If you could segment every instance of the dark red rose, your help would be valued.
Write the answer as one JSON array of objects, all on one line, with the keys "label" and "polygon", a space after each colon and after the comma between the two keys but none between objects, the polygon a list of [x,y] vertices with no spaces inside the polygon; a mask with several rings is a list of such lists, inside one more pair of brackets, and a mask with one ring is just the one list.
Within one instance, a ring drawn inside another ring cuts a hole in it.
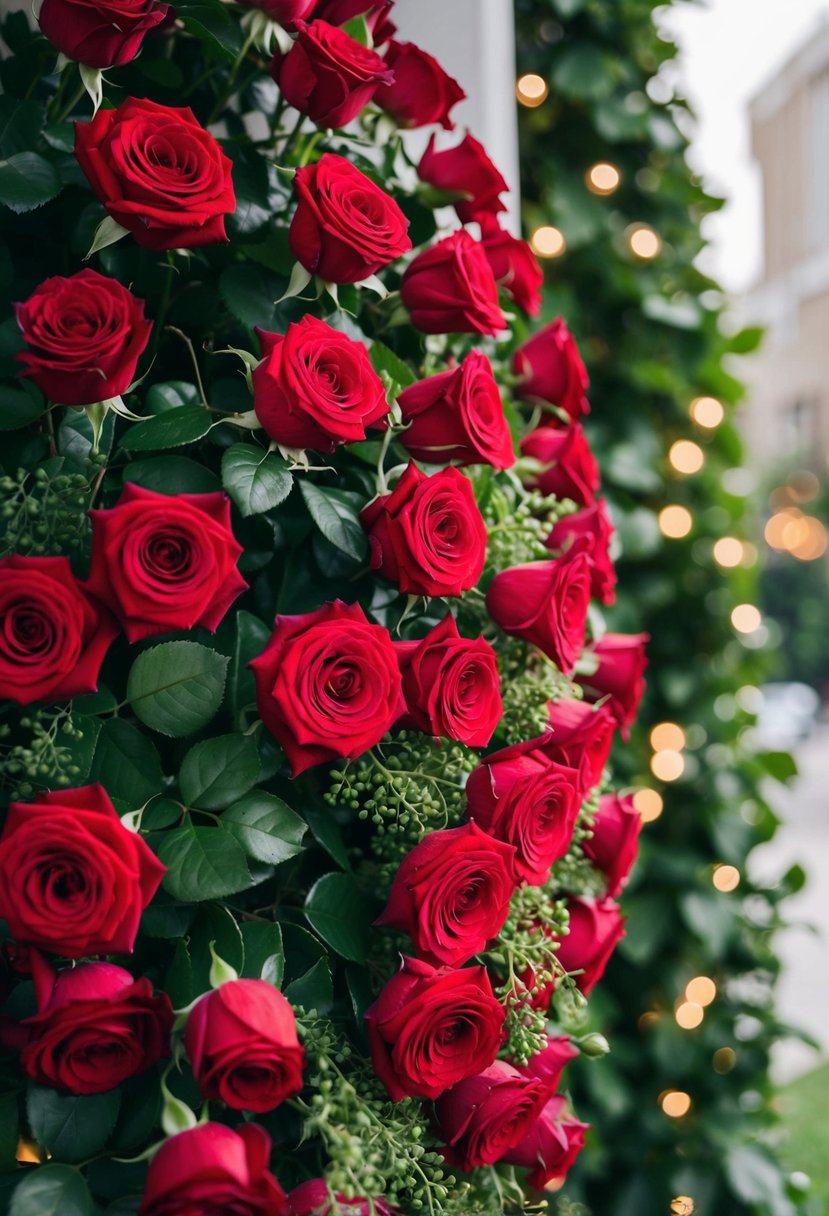
[{"label": "dark red rose", "polygon": [[582,775],[584,793],[600,783],[611,749],[615,727],[614,717],[606,706],[593,706],[584,702],[569,699],[551,703],[548,708],[548,719],[553,735],[544,742],[545,755],[559,763],[578,768]]},{"label": "dark red rose", "polygon": [[514,849],[481,831],[474,823],[429,833],[408,853],[397,870],[386,907],[376,924],[406,932],[412,941],[416,956],[435,965],[459,966],[486,948],[487,943],[497,936],[507,918],[515,884],[512,876]]},{"label": "dark red rose", "polygon": [[79,1095],[104,1093],[153,1065],[169,1053],[169,1040],[174,1018],[171,1001],[165,992],[154,996],[152,983],[145,976],[135,981],[128,971],[108,963],[93,962],[59,972],[49,998],[39,1013],[22,1021],[30,1036],[21,1056],[21,1069],[34,1081]]},{"label": "dark red rose", "polygon": [[450,1163],[465,1171],[494,1164],[502,1159],[507,1152],[521,1142],[530,1131],[548,1097],[547,1086],[541,1081],[528,1077],[506,1062],[496,1060],[490,1067],[478,1075],[463,1080],[439,1098],[436,1110],[441,1135],[447,1146],[445,1156]]},{"label": "dark red rose", "polygon": [[135,58],[147,33],[164,21],[169,12],[169,5],[151,0],[43,0],[38,19],[41,30],[56,48],[72,60],[91,68],[105,68],[125,65]]},{"label": "dark red rose", "polygon": [[365,16],[367,24],[375,45],[380,45],[392,36],[396,28],[387,17],[393,6],[394,0],[318,0],[315,16],[335,25],[344,25],[359,16]]},{"label": "dark red rose", "polygon": [[379,90],[374,101],[386,112],[392,116],[401,127],[411,128],[440,123],[444,128],[451,129],[454,125],[450,118],[451,109],[466,96],[459,83],[446,73],[436,59],[413,43],[402,43],[391,40],[385,54],[385,61],[394,72],[394,80],[389,86]]},{"label": "dark red rose", "polygon": [[347,1199],[340,1193],[335,1194],[333,1205],[329,1188],[322,1178],[310,1180],[293,1189],[287,1196],[288,1203],[287,1216],[397,1216],[399,1209],[389,1204],[382,1198],[374,1197],[372,1201],[364,1198]]},{"label": "dark red rose", "polygon": [[562,409],[574,420],[591,411],[585,394],[590,382],[576,343],[563,319],[559,317],[536,333],[514,353],[513,371],[523,379],[515,392],[524,399],[538,399]]},{"label": "dark red rose", "polygon": [[432,136],[417,170],[421,180],[442,191],[461,194],[466,197],[454,203],[457,214],[463,223],[479,220],[482,215],[503,212],[507,207],[498,196],[510,190],[507,183],[489,157],[481,143],[468,133],[457,146],[440,150],[436,149],[436,135]]},{"label": "dark red rose", "polygon": [[469,639],[460,636],[453,616],[449,613],[423,640],[394,643],[402,676],[402,686],[406,712],[398,725],[409,726],[435,736],[456,740],[470,747],[485,747],[489,742],[503,714],[496,653],[483,638]]},{"label": "dark red rose", "polygon": [[164,106],[143,98],[129,98],[115,109],[100,109],[89,123],[75,123],[75,155],[96,196],[114,220],[130,231],[138,244],[154,251],[201,246],[227,240],[223,217],[235,210],[236,200],[231,175],[232,163],[215,140],[198,122],[190,109]]},{"label": "dark red rose", "polygon": [[97,784],[46,793],[30,804],[12,803],[0,838],[0,918],[7,920],[10,935],[17,941],[72,958],[101,953],[129,953],[133,948],[141,914],[153,897],[166,870],[139,835],[123,826],[104,788]]},{"label": "dark red rose", "polygon": [[288,103],[307,116],[319,126],[326,128],[344,127],[360,113],[379,87],[390,83],[395,77],[385,62],[376,52],[362,45],[341,29],[323,20],[315,20],[310,24],[298,19],[293,23],[298,35],[286,55],[277,49],[271,65],[271,74]]},{"label": "dark red rose", "polygon": [[485,526],[470,483],[456,468],[448,468],[428,477],[411,461],[393,491],[376,499],[363,509],[360,518],[369,536],[372,568],[398,585],[403,594],[429,596],[456,596],[476,585],[485,564],[487,538]]},{"label": "dark red rose", "polygon": [[598,662],[596,670],[588,676],[580,677],[579,682],[583,685],[587,699],[591,701],[603,700],[617,723],[622,729],[623,738],[629,738],[629,728],[635,719],[645,690],[644,672],[647,666],[646,647],[650,635],[644,633],[635,635],[607,634],[591,648],[591,653]]},{"label": "dark red rose", "polygon": [[346,605],[339,600],[300,616],[277,616],[273,633],[265,651],[250,663],[255,675],[257,707],[264,724],[285,750],[294,777],[311,766],[340,758],[354,759],[380,741],[399,713],[401,679],[392,639],[383,627],[369,622],[359,604]]},{"label": "dark red rose", "polygon": [[521,441],[521,453],[548,466],[529,483],[544,494],[570,499],[584,507],[592,506],[595,500],[594,496],[600,485],[599,469],[582,428],[577,422],[568,427],[544,426],[536,428]]},{"label": "dark red rose", "polygon": [[147,345],[153,324],[144,318],[144,303],[119,283],[90,269],[85,269],[72,276],[47,278],[24,303],[15,305],[17,321],[29,349],[14,356],[26,367],[20,374],[31,378],[49,399],[63,405],[84,406],[120,396],[134,380],[138,360]]},{"label": "dark red rose", "polygon": [[554,552],[562,552],[577,544],[587,554],[591,575],[591,594],[608,606],[615,601],[616,573],[609,549],[613,534],[613,528],[607,514],[605,499],[597,499],[593,505],[573,514],[565,516],[557,522],[547,542],[547,547]]},{"label": "dark red rose", "polygon": [[89,511],[92,518],[92,558],[86,587],[114,612],[131,643],[156,634],[202,626],[214,632],[235,599],[248,587],[235,565],[243,550],[232,534],[229,498],[221,492],[167,496],[127,482],[114,508]]},{"label": "dark red rose", "polygon": [[254,407],[259,421],[271,439],[284,447],[332,452],[338,444],[366,439],[366,427],[379,425],[389,412],[383,383],[371,365],[365,346],[308,314],[298,322],[290,324],[284,335],[258,331],[263,359],[253,372]]},{"label": "dark red rose", "polygon": [[481,244],[497,282],[517,305],[531,316],[537,316],[541,309],[541,290],[544,276],[540,265],[528,243],[501,228],[495,217],[478,216],[482,229]]},{"label": "dark red rose", "polygon": [[565,1099],[556,1097],[548,1102],[524,1139],[514,1148],[508,1151],[503,1160],[508,1163],[530,1169],[527,1180],[530,1185],[541,1190],[549,1183],[564,1178],[584,1146],[584,1135],[589,1126],[580,1122],[573,1116],[567,1113]]},{"label": "dark red rose", "polygon": [[568,1036],[548,1037],[546,1047],[530,1059],[526,1065],[517,1065],[518,1071],[524,1075],[540,1080],[545,1084],[548,1096],[552,1096],[558,1090],[564,1067],[581,1053],[573,1046]]},{"label": "dark red rose", "polygon": [[423,333],[480,333],[494,335],[508,326],[499,305],[497,284],[480,243],[475,241],[465,229],[461,229],[418,254],[405,271],[401,284],[401,298],[410,315],[412,324]]},{"label": "dark red rose", "polygon": [[231,1109],[258,1112],[271,1111],[302,1088],[303,1049],[298,1041],[295,1018],[291,1005],[276,988],[260,979],[240,979],[227,982],[201,997],[188,1015],[184,1036],[184,1044],[203,1097],[223,1100]]},{"label": "dark red rose", "polygon": [[463,360],[460,366],[418,382],[403,390],[398,399],[406,429],[400,436],[400,442],[412,456],[425,462],[440,464],[454,462],[465,465],[486,463],[500,469],[511,467],[515,462],[512,439],[498,388],[488,359],[482,352],[472,351]]},{"label": "dark red rose", "polygon": [[565,855],[570,845],[582,798],[581,779],[578,771],[548,759],[541,750],[528,750],[522,743],[490,754],[469,777],[466,788],[468,815],[479,827],[492,836],[515,847],[513,865],[516,879],[540,886],[549,880],[551,864]]},{"label": "dark red rose", "polygon": [[271,1149],[270,1138],[263,1128],[254,1123],[241,1124],[234,1130],[218,1123],[208,1122],[179,1133],[164,1142],[150,1161],[139,1216],[249,1216],[287,1216],[286,1195],[268,1168]]},{"label": "dark red rose", "polygon": [[587,614],[590,601],[590,571],[587,557],[583,552],[572,550],[555,561],[532,562],[510,568],[496,575],[487,591],[486,606],[491,618],[504,630],[537,646],[567,674],[571,673],[584,645]]},{"label": "dark red rose", "polygon": [[577,897],[568,899],[569,933],[561,939],[556,959],[568,973],[579,972],[574,979],[578,988],[587,996],[601,978],[612,954],[624,934],[624,920],[616,903],[612,899],[604,898],[600,900]]},{"label": "dark red rose", "polygon": [[318,0],[240,0],[247,7],[253,7],[262,10],[273,20],[285,28],[292,29],[296,21],[307,19],[312,15]]},{"label": "dark red rose", "polygon": [[632,795],[607,794],[601,797],[593,822],[592,837],[584,841],[582,846],[585,854],[607,878],[607,894],[612,897],[618,896],[625,885],[638,853],[638,839],[642,824],[641,816],[634,807]]},{"label": "dark red rose", "polygon": [[104,606],[91,596],[75,578],[66,557],[30,557],[13,555],[0,559],[0,697],[23,705],[42,700],[57,701],[96,691],[100,668],[107,651],[118,632],[116,622]]},{"label": "dark red rose", "polygon": [[487,972],[482,965],[463,969],[435,968],[423,961],[404,957],[400,970],[389,980],[365,1016],[374,1070],[395,1102],[414,1095],[432,1100],[460,1081],[491,1066],[502,1042],[505,1009],[495,998]]},{"label": "dark red rose", "polygon": [[363,281],[412,248],[407,232],[409,223],[395,200],[346,159],[332,153],[326,153],[315,163],[298,169],[294,178],[298,204],[289,229],[289,243],[294,256],[310,272],[329,282],[341,284]]}]

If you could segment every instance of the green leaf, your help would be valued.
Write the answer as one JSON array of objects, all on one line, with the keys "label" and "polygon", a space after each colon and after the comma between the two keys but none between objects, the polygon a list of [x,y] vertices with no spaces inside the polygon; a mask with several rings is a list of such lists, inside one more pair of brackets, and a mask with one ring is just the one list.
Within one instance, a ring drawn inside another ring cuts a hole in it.
[{"label": "green leaf", "polygon": [[226,451],[222,459],[222,484],[244,517],[262,513],[275,508],[287,498],[293,486],[293,478],[284,461],[275,454],[248,444],[235,444]]},{"label": "green leaf", "polygon": [[219,904],[208,904],[200,908],[189,933],[189,952],[192,963],[191,969],[194,996],[210,989],[209,977],[213,960],[210,947],[212,942],[216,953],[221,959],[240,974],[244,971],[246,952],[240,927],[228,909]]},{"label": "green leaf", "polygon": [[350,870],[351,868],[341,830],[330,809],[326,807],[309,804],[303,806],[303,815],[314,837],[317,841],[343,870]]},{"label": "green leaf", "polygon": [[372,916],[368,902],[351,875],[336,873],[331,873],[320,878],[311,889],[306,899],[304,909],[307,920],[324,941],[343,957],[353,962],[364,962],[369,939]]},{"label": "green leaf", "polygon": [[234,21],[220,0],[185,0],[176,4],[176,14],[183,22],[186,30],[204,43],[215,48],[227,59],[235,59],[242,47],[241,30],[238,22]]},{"label": "green leaf", "polygon": [[55,1159],[70,1163],[80,1162],[98,1152],[106,1143],[113,1130],[119,1112],[121,1095],[117,1087],[104,1093],[86,1096],[77,1096],[40,1085],[30,1084],[27,1095],[27,1116],[34,1137]]},{"label": "green leaf", "polygon": [[16,153],[0,163],[0,203],[16,213],[24,213],[41,206],[56,196],[61,188],[60,177],[54,165],[41,155],[29,151]]},{"label": "green leaf", "polygon": [[230,665],[228,681],[228,700],[231,711],[235,717],[247,706],[255,701],[255,682],[253,673],[246,665],[263,651],[271,635],[271,630],[256,617],[246,611],[239,611],[236,616],[236,629]]},{"label": "green leaf", "polygon": [[338,549],[358,562],[364,561],[369,553],[366,535],[352,502],[342,491],[327,488],[321,489],[306,479],[298,483],[310,515],[325,538]]},{"label": "green leaf", "polygon": [[280,279],[265,267],[247,262],[226,267],[219,279],[219,294],[233,316],[249,328],[257,326],[267,329],[273,327],[275,320],[274,305],[280,283]]},{"label": "green leaf", "polygon": [[31,100],[21,100],[7,95],[0,97],[0,156],[10,156],[19,152],[35,150],[39,140],[45,113],[44,107],[38,102]]},{"label": "green leaf", "polygon": [[199,392],[196,386],[188,382],[177,380],[172,380],[152,385],[147,391],[145,403],[148,414],[157,415],[188,405],[193,406],[199,404]]},{"label": "green leaf", "polygon": [[111,796],[129,800],[132,805],[140,805],[162,790],[163,780],[160,758],[152,742],[131,724],[117,717],[103,722],[97,742],[90,772],[90,781],[102,783]]},{"label": "green leaf", "polygon": [[177,900],[194,903],[223,898],[251,886],[251,878],[243,850],[236,840],[220,826],[196,827],[189,819],[182,827],[165,834],[158,851],[159,858],[168,867],[163,882],[164,889]]},{"label": "green leaf", "polygon": [[17,1094],[10,1092],[0,1094],[0,1171],[17,1169],[16,1155],[19,1133],[19,1120]]},{"label": "green leaf", "polygon": [[345,33],[361,45],[369,48],[373,47],[373,41],[369,27],[364,14],[360,14],[346,22],[342,27]]},{"label": "green leaf", "polygon": [[183,1008],[190,1004],[196,995],[193,982],[193,971],[188,949],[183,940],[179,940],[176,944],[171,960],[164,974],[163,987],[169,996],[174,1008],[179,1009]]},{"label": "green leaf", "polygon": [[207,810],[223,809],[243,796],[255,783],[259,775],[260,765],[257,748],[253,737],[231,734],[206,740],[195,745],[186,755],[181,767],[179,782],[182,796],[187,805]]},{"label": "green leaf", "polygon": [[728,347],[730,352],[737,354],[748,354],[759,348],[763,341],[766,331],[762,326],[744,327],[728,339]]},{"label": "green leaf", "polygon": [[794,757],[786,751],[766,751],[757,754],[755,758],[770,776],[780,783],[785,783],[797,776],[798,770]]},{"label": "green leaf", "polygon": [[402,389],[416,382],[417,377],[410,367],[383,343],[376,339],[373,343],[369,353],[372,365],[378,373],[386,372],[397,385]]},{"label": "green leaf", "polygon": [[29,425],[43,413],[45,403],[39,391],[32,385],[23,384],[19,385],[4,383],[0,388],[0,431],[13,431]]},{"label": "green leaf", "polygon": [[194,405],[188,405],[169,410],[160,415],[149,418],[131,427],[122,440],[122,447],[128,451],[149,451],[183,446],[195,442],[206,435],[221,419],[215,418],[204,408]]},{"label": "green leaf", "polygon": [[245,955],[243,973],[246,978],[260,978],[278,988],[282,985],[285,962],[281,928],[278,923],[245,922],[240,927],[244,945]]},{"label": "green leaf", "polygon": [[131,461],[124,469],[124,482],[131,482],[149,490],[170,495],[184,493],[204,493],[215,492],[221,489],[221,484],[215,473],[187,457],[176,455],[160,455]]},{"label": "green leaf", "polygon": [[225,656],[195,642],[174,641],[157,645],[141,653],[132,665],[127,682],[127,699],[137,717],[146,725],[160,733],[173,737],[180,737],[192,733],[206,725],[217,713],[223,697],[229,660]]},{"label": "green leaf", "polygon": [[272,865],[277,865],[299,854],[302,850],[302,839],[306,830],[305,822],[280,799],[262,791],[253,791],[226,809],[222,816],[222,824],[240,843],[251,858]]},{"label": "green leaf", "polygon": [[326,958],[320,958],[308,971],[286,987],[284,994],[287,1000],[293,1005],[302,1005],[307,1011],[315,1010],[321,1017],[329,1012],[333,1006],[333,986],[331,972]]},{"label": "green leaf", "polygon": [[592,43],[571,43],[556,54],[555,64],[551,77],[551,84],[567,97],[596,100],[612,93],[621,69],[611,55]]},{"label": "green leaf", "polygon": [[93,1216],[93,1201],[83,1177],[77,1170],[66,1165],[48,1164],[36,1168],[25,1175],[15,1188],[7,1216]]}]

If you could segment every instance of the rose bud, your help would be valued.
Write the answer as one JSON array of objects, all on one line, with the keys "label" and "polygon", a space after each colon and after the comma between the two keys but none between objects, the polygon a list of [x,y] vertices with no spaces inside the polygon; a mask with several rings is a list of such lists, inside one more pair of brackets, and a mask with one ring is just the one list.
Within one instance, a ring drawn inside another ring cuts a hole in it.
[{"label": "rose bud", "polygon": [[446,73],[436,59],[413,43],[402,43],[392,40],[385,54],[385,61],[394,74],[392,83],[378,91],[374,101],[403,128],[414,128],[438,123],[448,130],[455,125],[450,118],[451,109],[467,96],[458,82]]},{"label": "rose bud", "polygon": [[481,244],[498,285],[504,289],[509,297],[530,316],[537,316],[541,309],[541,290],[544,276],[540,265],[528,243],[501,228],[496,218],[492,216],[480,215],[479,219],[482,230]]},{"label": "rose bud", "polygon": [[521,441],[521,454],[534,458],[547,467],[527,484],[547,495],[554,495],[560,499],[568,498],[585,507],[593,506],[594,496],[600,485],[599,469],[582,428],[577,422],[566,428],[546,426],[536,428]]},{"label": "rose bud", "polygon": [[578,770],[554,763],[539,750],[528,750],[525,744],[519,744],[492,753],[471,773],[466,786],[467,812],[471,820],[488,834],[515,847],[513,863],[515,877],[532,885],[541,885],[549,881],[551,865],[566,854],[571,842],[582,799],[581,780]]},{"label": "rose bud", "polygon": [[326,281],[341,284],[358,282],[368,278],[413,247],[407,233],[409,223],[395,200],[346,159],[332,153],[326,153],[316,162],[298,169],[293,179],[298,205],[289,229],[289,244],[294,255],[305,269]]},{"label": "rose bud", "polygon": [[417,169],[419,178],[439,190],[466,196],[453,204],[462,224],[481,219],[482,215],[506,211],[506,206],[498,196],[509,191],[508,184],[490,159],[481,143],[468,133],[456,147],[440,150],[436,148],[436,135],[432,136]]},{"label": "rose bud", "polygon": [[566,1113],[564,1099],[556,1097],[547,1103],[538,1119],[521,1142],[505,1154],[503,1161],[531,1170],[526,1179],[529,1185],[542,1190],[550,1183],[564,1178],[584,1146],[584,1135],[589,1126],[580,1122],[573,1116]]},{"label": "rose bud", "polygon": [[371,1200],[360,1198],[347,1199],[340,1193],[335,1194],[332,1202],[331,1193],[326,1182],[321,1178],[307,1181],[294,1188],[287,1196],[288,1205],[287,1216],[399,1216],[400,1209],[387,1203],[383,1198],[375,1197]]},{"label": "rose bud", "polygon": [[590,600],[590,573],[588,559],[584,553],[574,549],[557,560],[526,563],[498,573],[492,581],[486,594],[486,607],[490,616],[505,632],[519,637],[542,650],[565,674],[570,674],[584,646],[587,616]]},{"label": "rose bud", "polygon": [[404,957],[400,970],[390,979],[365,1015],[373,1068],[395,1102],[414,1095],[433,1100],[460,1081],[491,1066],[502,1043],[505,1010],[494,995],[485,967],[478,966],[456,970],[445,967],[438,969],[423,961]]},{"label": "rose bud", "polygon": [[130,231],[138,244],[153,251],[195,247],[226,241],[224,216],[235,211],[236,201],[231,174],[232,163],[211,134],[202,128],[189,108],[168,107],[143,98],[128,97],[117,109],[101,108],[89,123],[75,122],[75,155],[96,196],[114,221]]},{"label": "rose bud", "polygon": [[114,508],[92,510],[92,556],[86,588],[110,608],[121,624],[130,643],[161,633],[202,627],[214,632],[236,598],[248,587],[235,565],[243,550],[232,533],[229,498],[222,492],[170,495],[158,493],[127,482]]},{"label": "rose bud", "polygon": [[485,564],[487,538],[485,525],[468,479],[455,468],[448,468],[428,477],[411,461],[393,491],[374,500],[360,512],[360,519],[369,536],[372,569],[396,584],[404,594],[433,597],[456,596],[476,585]]},{"label": "rose bud", "polygon": [[581,1053],[572,1044],[568,1036],[548,1037],[546,1047],[530,1059],[526,1065],[517,1065],[518,1071],[524,1075],[541,1081],[545,1084],[547,1097],[554,1095],[559,1088],[563,1071],[567,1064]]},{"label": "rose bud", "polygon": [[613,536],[613,528],[608,517],[605,499],[597,499],[592,506],[562,518],[557,522],[546,544],[551,551],[560,553],[577,543],[587,556],[591,575],[591,594],[608,606],[615,601],[616,572],[608,550]]},{"label": "rose bud", "polygon": [[235,1130],[215,1122],[208,1122],[179,1133],[164,1141],[150,1161],[138,1216],[180,1216],[197,1213],[202,1216],[236,1213],[252,1216],[287,1216],[286,1196],[268,1167],[272,1142],[263,1128],[254,1123],[242,1123]]},{"label": "rose bud", "polygon": [[401,671],[403,695],[406,712],[397,725],[416,729],[431,735],[456,740],[470,747],[485,747],[489,742],[503,714],[496,653],[482,637],[474,640],[461,637],[451,612],[423,640],[394,643]]},{"label": "rose bud", "polygon": [[582,993],[587,995],[601,978],[612,954],[624,934],[624,920],[617,905],[612,899],[606,898],[599,900],[578,897],[568,899],[569,931],[560,941],[557,959],[566,972],[575,974],[575,983]]},{"label": "rose bud", "polygon": [[512,875],[514,850],[511,846],[493,838],[471,823],[459,827],[431,832],[404,857],[395,875],[386,908],[375,924],[400,930],[408,934],[418,957],[436,965],[459,966],[486,948],[487,943],[496,937],[506,921],[515,885]]},{"label": "rose bud", "polygon": [[579,682],[583,685],[586,698],[590,701],[602,700],[612,714],[616,722],[621,727],[623,739],[629,737],[629,728],[636,718],[641,700],[645,690],[644,672],[647,666],[645,648],[650,636],[644,633],[635,635],[607,634],[591,648],[591,653],[598,662],[596,670],[588,676],[580,677]]},{"label": "rose bud", "polygon": [[299,33],[286,55],[277,50],[271,65],[271,74],[287,102],[322,128],[344,127],[360,113],[380,86],[390,83],[395,75],[376,52],[363,46],[343,30],[323,20],[314,20],[310,25],[300,20],[293,23]]},{"label": "rose bud", "polygon": [[625,885],[638,853],[638,839],[642,824],[641,816],[636,810],[631,795],[608,794],[601,797],[593,822],[592,837],[583,842],[582,849],[595,867],[607,876],[607,894],[612,897],[618,896]]},{"label": "rose bud", "polygon": [[318,0],[315,16],[337,26],[345,25],[358,16],[364,16],[375,46],[380,45],[389,39],[394,33],[396,28],[388,18],[388,14],[393,6],[394,0],[342,0]]},{"label": "rose bud", "polygon": [[445,1157],[450,1163],[467,1172],[475,1168],[493,1165],[527,1136],[548,1098],[548,1088],[543,1082],[527,1076],[506,1062],[496,1060],[488,1069],[459,1083],[438,1099],[436,1110],[441,1135],[446,1143]]},{"label": "rose bud", "polygon": [[245,6],[257,8],[266,13],[273,21],[287,29],[293,29],[295,22],[309,18],[313,13],[318,0],[240,0]]},{"label": "rose bud", "polygon": [[133,947],[141,914],[155,893],[166,870],[140,835],[124,827],[103,786],[95,785],[43,793],[32,803],[11,803],[0,838],[0,918],[6,920],[11,938],[73,959],[100,953],[130,953]]},{"label": "rose bud", "polygon": [[79,1095],[102,1094],[152,1066],[170,1053],[169,1041],[174,1015],[168,994],[154,995],[151,981],[144,977],[135,980],[127,970],[109,963],[95,962],[68,969],[52,976],[53,988],[36,1015],[24,1019],[21,1025],[27,1028],[29,1038],[20,1058],[22,1070],[31,1080]]},{"label": "rose bud", "polygon": [[58,701],[96,691],[101,664],[118,631],[116,622],[103,605],[90,595],[76,579],[66,557],[30,557],[13,555],[0,559],[0,619],[4,623],[0,635],[0,698],[24,705],[43,700]]},{"label": "rose bud", "polygon": [[368,621],[360,604],[347,605],[338,600],[309,613],[292,616],[277,616],[273,633],[264,651],[250,663],[255,675],[257,708],[264,724],[284,749],[294,777],[314,765],[341,758],[354,759],[379,742],[398,716],[401,693],[401,679],[392,639],[384,628]]},{"label": "rose bud", "polygon": [[270,438],[283,447],[331,452],[338,444],[366,439],[366,427],[381,425],[389,410],[383,383],[371,364],[365,346],[310,315],[304,315],[300,321],[289,325],[284,335],[258,331],[263,357],[252,375],[255,415]]},{"label": "rose bud", "polygon": [[464,228],[419,253],[404,272],[400,290],[402,302],[409,311],[412,325],[424,334],[481,333],[493,336],[508,326],[499,305],[497,285],[481,245],[473,239]]},{"label": "rose bud", "polygon": [[574,420],[591,411],[585,394],[590,382],[576,343],[563,319],[559,317],[536,333],[515,352],[513,366],[514,373],[522,378],[516,392],[523,399],[544,401],[563,410]]},{"label": "rose bud", "polygon": [[592,706],[582,701],[568,699],[550,703],[548,710],[548,720],[553,735],[543,741],[543,750],[547,756],[558,763],[578,768],[582,776],[582,789],[585,793],[600,783],[611,750],[615,728],[614,717],[605,705]]},{"label": "rose bud", "polygon": [[258,1112],[270,1111],[302,1089],[303,1048],[299,1044],[293,1010],[283,995],[270,984],[258,979],[240,979],[227,982],[199,999],[188,1015],[183,1042],[203,1097],[223,1100],[231,1109]]},{"label": "rose bud", "polygon": [[137,56],[147,32],[163,23],[171,10],[169,5],[150,0],[67,0],[44,0],[38,16],[38,23],[44,35],[68,58],[90,68],[118,67],[129,63]]},{"label": "rose bud", "polygon": [[481,352],[471,351],[458,366],[411,385],[399,395],[398,401],[406,427],[399,440],[412,457],[429,463],[489,464],[498,469],[510,468],[515,462],[512,439],[498,388],[488,358]]}]

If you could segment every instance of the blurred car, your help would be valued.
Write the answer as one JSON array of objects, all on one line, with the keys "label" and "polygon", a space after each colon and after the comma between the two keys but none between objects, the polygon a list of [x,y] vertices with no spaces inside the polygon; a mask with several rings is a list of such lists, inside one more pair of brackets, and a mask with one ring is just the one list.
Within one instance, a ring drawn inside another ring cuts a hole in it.
[{"label": "blurred car", "polygon": [[798,682],[769,682],[760,688],[762,699],[756,724],[751,732],[752,741],[757,747],[785,750],[809,738],[816,725],[821,707],[821,699],[817,691],[808,685]]}]

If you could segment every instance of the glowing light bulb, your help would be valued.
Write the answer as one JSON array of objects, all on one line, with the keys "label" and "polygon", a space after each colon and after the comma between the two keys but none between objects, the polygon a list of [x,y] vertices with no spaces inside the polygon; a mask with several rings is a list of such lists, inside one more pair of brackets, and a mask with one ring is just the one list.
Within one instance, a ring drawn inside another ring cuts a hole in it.
[{"label": "glowing light bulb", "polygon": [[595,194],[605,196],[613,193],[619,186],[621,179],[621,174],[616,166],[607,162],[599,162],[590,167],[586,175],[587,187]]},{"label": "glowing light bulb", "polygon": [[702,1023],[704,1016],[704,1011],[702,1006],[695,1002],[687,1001],[680,1004],[675,1011],[675,1019],[680,1028],[685,1029],[695,1029]]},{"label": "glowing light bulb", "polygon": [[669,1090],[660,1096],[660,1104],[664,1113],[672,1118],[681,1118],[690,1111],[692,1103],[689,1093],[682,1091]]},{"label": "glowing light bulb", "polygon": [[690,1196],[678,1196],[672,1200],[670,1210],[670,1216],[694,1216],[695,1210],[695,1201]]},{"label": "glowing light bulb", "polygon": [[685,762],[681,752],[671,749],[664,749],[654,753],[649,764],[653,773],[660,781],[669,782],[679,779],[684,771]]},{"label": "glowing light bulb", "polygon": [[724,409],[721,403],[715,398],[708,396],[701,396],[692,401],[690,407],[690,413],[693,420],[697,425],[707,429],[713,429],[720,425],[724,417]]},{"label": "glowing light bulb", "polygon": [[702,1007],[706,1007],[714,1001],[717,991],[716,985],[710,977],[704,976],[698,976],[689,981],[685,989],[686,1000],[695,1002]]},{"label": "glowing light bulb", "polygon": [[716,562],[723,568],[733,568],[739,566],[745,555],[744,544],[736,537],[722,537],[713,545],[713,555]]},{"label": "glowing light bulb", "polygon": [[536,73],[528,73],[521,76],[516,83],[516,96],[519,103],[528,108],[534,108],[540,106],[548,96],[549,87],[546,81]]},{"label": "glowing light bulb", "polygon": [[566,248],[566,241],[562,232],[554,226],[541,226],[532,233],[530,243],[533,250],[539,257],[548,258],[554,258],[562,255]]},{"label": "glowing light bulb", "polygon": [[740,872],[735,866],[726,864],[718,864],[714,869],[712,876],[712,883],[717,890],[723,893],[729,893],[735,890],[739,885],[741,878]]},{"label": "glowing light bulb", "polygon": [[646,225],[635,225],[627,230],[627,242],[632,253],[637,257],[643,260],[652,260],[659,254],[662,242],[660,237],[653,229]]},{"label": "glowing light bulb", "polygon": [[663,811],[664,803],[660,794],[655,790],[648,788],[644,788],[637,791],[633,796],[633,806],[639,813],[643,823],[651,822],[659,818]]},{"label": "glowing light bulb", "polygon": [[679,539],[688,535],[693,525],[693,519],[690,512],[684,507],[676,504],[664,507],[660,512],[658,518],[658,526],[663,535],[670,539]]},{"label": "glowing light bulb", "polygon": [[762,617],[758,608],[752,604],[745,603],[735,606],[731,614],[731,622],[737,632],[745,634],[750,634],[756,631],[762,624]]},{"label": "glowing light bulb", "polygon": [[667,749],[679,751],[686,745],[686,738],[684,730],[676,724],[671,722],[664,722],[656,725],[651,730],[649,738],[652,748],[656,751]]},{"label": "glowing light bulb", "polygon": [[679,440],[673,443],[668,453],[668,461],[676,471],[682,474],[688,475],[698,472],[703,466],[705,457],[702,448],[694,442],[689,440]]}]

